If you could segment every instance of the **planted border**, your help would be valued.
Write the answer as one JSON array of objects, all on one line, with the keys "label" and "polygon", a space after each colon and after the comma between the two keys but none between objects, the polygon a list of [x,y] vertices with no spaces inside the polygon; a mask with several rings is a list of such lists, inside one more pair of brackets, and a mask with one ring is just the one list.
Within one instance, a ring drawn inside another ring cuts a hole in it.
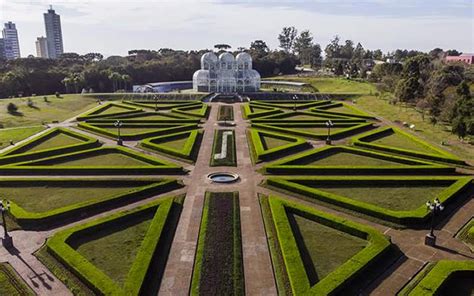
[{"label": "planted border", "polygon": [[[158,100],[158,105],[162,105],[157,108],[159,111],[166,110],[170,110],[173,108],[179,107],[183,107],[195,105],[199,105],[202,103],[199,101],[184,101],[162,100]],[[128,105],[129,105],[146,108],[150,108],[155,109],[157,103],[153,100],[139,100],[129,101],[125,100],[121,102]],[[170,105],[168,106],[161,106],[163,105]]]},{"label": "planted border", "polygon": [[[199,123],[201,119],[187,117],[170,113],[156,112],[145,112],[138,114],[129,114],[125,115],[113,116],[102,119],[93,119],[85,121],[90,124],[93,123],[113,123],[118,119],[124,123],[189,123]],[[147,119],[147,117],[153,117],[156,116],[160,116],[165,118],[159,119]]]},{"label": "planted border", "polygon": [[[51,254],[83,281],[93,290],[100,295],[139,295],[141,291],[152,264],[153,258],[159,246],[159,242],[163,240],[166,223],[173,205],[173,198],[164,198],[139,207],[129,211],[124,211],[61,231],[57,233],[47,241],[47,250]],[[119,285],[70,246],[70,243],[77,237],[81,235],[87,235],[88,232],[101,230],[115,225],[125,219],[129,219],[138,216],[147,211],[151,211],[155,212],[154,217],[133,263],[123,287]]]},{"label": "planted border", "polygon": [[[281,252],[293,295],[332,295],[336,294],[351,284],[357,278],[363,274],[367,267],[374,263],[390,250],[391,246],[390,242],[380,233],[374,229],[351,221],[318,211],[312,208],[271,196],[268,199]],[[316,284],[311,286],[295,239],[287,215],[287,210],[327,226],[363,239],[368,241],[368,246],[354,256],[322,279]],[[276,256],[272,252],[272,257]]]},{"label": "planted border", "polygon": [[[376,150],[392,153],[405,155],[420,158],[436,161],[465,165],[466,163],[462,160],[451,154],[445,151],[427,143],[416,137],[408,133],[394,127],[388,127],[369,132],[351,139],[353,145]],[[371,141],[396,133],[400,134],[414,142],[431,150],[435,151],[439,154],[429,153],[425,153],[417,151],[372,143]]]},{"label": "planted border", "polygon": [[[374,120],[377,118],[373,116],[372,116],[361,110],[351,105],[341,102],[336,102],[338,103],[333,103],[321,106],[316,106],[309,111],[321,114],[337,115],[341,116],[354,117]],[[331,111],[331,108],[336,108],[339,107],[344,107],[353,112],[351,113],[342,112],[336,111]]]},{"label": "planted border", "polygon": [[[315,120],[322,120],[317,118],[319,117],[324,119],[323,120],[327,121],[328,120],[351,120],[351,118],[347,116],[330,115],[324,114],[316,114],[312,112],[298,111],[293,111],[291,112],[283,113],[262,117],[258,119],[263,120],[283,120],[299,122],[311,122]],[[314,119],[292,119],[293,116],[303,116],[314,117]]]},{"label": "planted border", "polygon": [[[17,162],[22,162],[42,158],[49,157],[54,155],[63,154],[95,148],[101,146],[101,143],[96,139],[64,128],[58,127],[59,128],[54,128],[26,142],[16,146],[0,155],[0,165],[9,164]],[[36,151],[28,152],[28,150],[54,137],[60,132],[84,142],[75,144],[47,149]]]},{"label": "planted border", "polygon": [[[103,147],[45,158],[37,160],[23,162],[12,165],[0,166],[0,175],[61,175],[65,174],[74,175],[82,175],[93,174],[104,175],[108,174],[113,175],[118,175],[123,174],[126,168],[128,175],[143,174],[163,175],[170,174],[184,174],[183,168],[172,163],[154,157],[148,156],[127,148],[116,146],[118,147]],[[145,163],[144,165],[122,167],[118,166],[110,166],[105,164],[101,164],[92,166],[64,166],[60,167],[51,165],[58,160],[59,162],[78,159],[89,156],[96,156],[103,153],[118,153],[132,158]]]},{"label": "planted border", "polygon": [[[235,139],[235,130],[219,130],[215,130],[213,144],[212,149],[212,153],[210,162],[210,166],[237,166],[236,144]],[[224,153],[221,151],[223,144],[223,132],[230,132],[233,134],[230,136],[226,136],[227,140],[226,153],[225,157],[221,159],[215,159],[215,155]]]},{"label": "planted border", "polygon": [[202,106],[197,105],[195,106],[189,106],[174,108],[171,109],[171,112],[180,114],[193,117],[206,118],[206,120],[210,112],[210,106],[206,104],[202,104]]},{"label": "planted border", "polygon": [[11,186],[17,185],[22,187],[26,184],[33,184],[37,186],[42,183],[44,186],[59,185],[67,185],[71,186],[75,184],[84,185],[84,183],[96,185],[101,184],[112,186],[115,183],[124,184],[137,184],[137,187],[125,193],[116,194],[106,199],[98,201],[94,200],[73,204],[44,212],[30,212],[13,202],[11,202],[11,210],[8,214],[24,229],[45,229],[54,225],[58,225],[84,218],[93,214],[99,213],[153,196],[177,189],[183,186],[177,180],[171,179],[152,180],[150,179],[122,179],[118,180],[102,179],[79,179],[75,178],[55,179],[43,179],[30,179],[0,180],[0,184],[5,183]]},{"label": "planted border", "polygon": [[[99,105],[99,106],[76,117],[76,120],[80,121],[84,121],[89,119],[93,119],[109,117],[112,116],[123,115],[138,114],[143,112],[143,110],[135,107],[111,102],[108,103],[103,105]],[[100,114],[103,112],[112,107],[117,107],[125,109],[127,111],[115,112],[117,113]]]},{"label": "planted border", "polygon": [[[199,149],[200,141],[203,135],[203,131],[194,130],[190,131],[184,132],[174,134],[156,137],[144,139],[140,144],[144,147],[150,149],[181,158],[189,160],[195,161],[197,157]],[[161,143],[173,140],[181,139],[183,138],[188,138],[183,148],[179,150],[159,144]]]},{"label": "planted border", "polygon": [[441,202],[447,206],[455,203],[458,199],[472,184],[472,177],[304,177],[280,178],[273,177],[266,180],[266,184],[281,189],[296,193],[307,197],[338,206],[377,218],[402,225],[419,225],[428,221],[430,214],[424,203],[414,210],[399,211],[387,209],[367,202],[360,201],[293,182],[291,181],[318,181],[322,184],[326,183],[335,184],[341,183],[346,185],[351,183],[372,185],[381,184],[399,184],[403,186],[408,183],[418,184],[439,184],[445,182],[455,182],[440,193],[438,197]]},{"label": "planted border", "polygon": [[231,105],[219,105],[217,119],[218,121],[222,121],[226,120],[230,121],[234,120],[234,115],[233,106]]},{"label": "planted border", "polygon": [[[269,102],[261,101],[252,101],[252,103],[257,104],[263,106],[273,107],[277,108],[294,110],[295,101],[291,100],[280,100],[278,101],[273,101]],[[297,101],[296,104],[296,109],[298,110],[307,109],[313,107],[323,106],[331,103],[331,101],[325,100],[317,100],[315,101]]]},{"label": "planted border", "polygon": [[245,295],[244,283],[243,262],[239,199],[238,192],[206,192],[196,254],[192,279],[190,295]]},{"label": "planted border", "polygon": [[[422,175],[420,174],[430,175],[455,174],[457,170],[453,167],[438,165],[429,162],[402,157],[343,146],[325,146],[325,147],[304,152],[272,163],[264,167],[264,171],[268,174],[285,175],[376,175],[380,174],[395,175]],[[314,159],[323,158],[339,152],[345,152],[400,163],[400,165],[386,166],[357,166],[353,165],[335,166],[325,166],[313,165],[295,164],[296,162],[308,159]]]},{"label": "planted border", "polygon": [[[244,119],[252,119],[260,117],[263,117],[276,114],[283,113],[283,111],[277,108],[273,107],[267,107],[263,105],[258,105],[251,103],[246,103],[242,105],[242,115]],[[253,112],[253,111],[254,106],[256,108],[263,109],[263,111]]]}]

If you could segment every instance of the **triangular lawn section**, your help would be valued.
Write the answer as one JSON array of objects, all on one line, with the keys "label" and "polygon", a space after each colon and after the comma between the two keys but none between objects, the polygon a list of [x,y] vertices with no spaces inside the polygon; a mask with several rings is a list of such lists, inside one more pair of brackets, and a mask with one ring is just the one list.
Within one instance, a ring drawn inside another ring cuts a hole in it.
[{"label": "triangular lawn section", "polygon": [[293,142],[287,138],[283,138],[275,137],[275,136],[268,133],[259,132],[261,143],[262,141],[262,145],[264,148],[264,150],[268,150],[278,148],[282,146],[287,145]]},{"label": "triangular lawn section", "polygon": [[202,132],[197,130],[190,131],[162,136],[155,137],[146,139],[141,142],[141,145],[147,148],[159,151],[168,154],[182,158],[190,160],[195,160],[197,153],[198,146]]},{"label": "triangular lawn section", "polygon": [[202,104],[200,105],[190,106],[175,108],[171,109],[172,112],[188,116],[198,117],[203,118],[207,118],[209,109],[209,106],[206,104]]},{"label": "triangular lawn section", "polygon": [[293,111],[295,112],[290,112],[286,113],[267,116],[260,118],[261,119],[269,120],[272,119],[280,119],[284,120],[301,121],[325,120],[334,119],[348,119],[348,117],[334,115],[316,114],[309,112]]},{"label": "triangular lawn section", "polygon": [[133,106],[119,104],[110,102],[106,104],[99,106],[85,113],[78,116],[77,120],[81,121],[89,119],[100,118],[106,118],[115,115],[119,115],[134,114],[143,112],[143,110]]},{"label": "triangular lawn section", "polygon": [[251,140],[250,143],[252,144],[253,152],[255,155],[256,161],[260,161],[267,160],[270,158],[285,156],[289,154],[294,153],[301,150],[306,146],[308,146],[305,140],[300,138],[277,133],[264,131],[256,129],[249,129],[249,136]]},{"label": "triangular lawn section", "polygon": [[61,259],[64,264],[76,272],[91,286],[98,290],[104,295],[138,295],[144,285],[153,257],[166,230],[165,225],[173,204],[173,198],[164,198],[133,210],[121,212],[64,230],[54,235],[48,242],[48,250]]},{"label": "triangular lawn section", "polygon": [[199,105],[202,103],[199,101],[174,101],[158,100],[158,104],[153,100],[136,100],[138,101],[132,100],[134,101],[123,101],[124,104],[136,106],[140,107],[149,108],[155,110],[156,108],[160,111],[165,110],[169,110],[175,108],[190,106],[195,105]]},{"label": "triangular lawn section", "polygon": [[199,119],[191,118],[187,116],[168,113],[162,112],[142,112],[142,113],[111,116],[104,119],[88,120],[89,123],[94,122],[109,122],[114,121],[118,119],[124,122],[134,122],[134,121],[138,122],[149,121],[149,122],[156,121],[157,123],[162,122],[199,122]]},{"label": "triangular lawn section", "polygon": [[259,104],[247,103],[242,105],[242,113],[244,117],[245,118],[250,119],[268,116],[274,114],[283,113],[283,111],[277,108],[261,105]]},{"label": "triangular lawn section", "polygon": [[376,230],[360,224],[319,211],[309,207],[272,196],[268,200],[280,250],[285,266],[293,295],[330,295],[338,289],[344,288],[344,284],[367,265],[374,262],[380,255],[389,249],[390,243],[383,235]]}]

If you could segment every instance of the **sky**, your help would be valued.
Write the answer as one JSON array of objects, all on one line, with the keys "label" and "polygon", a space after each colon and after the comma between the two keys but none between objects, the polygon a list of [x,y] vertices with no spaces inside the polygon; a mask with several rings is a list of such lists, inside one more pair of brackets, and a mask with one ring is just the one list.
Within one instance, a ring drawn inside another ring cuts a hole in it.
[{"label": "sky", "polygon": [[427,51],[437,47],[445,49],[456,49],[462,52],[474,52],[474,0],[312,0],[256,0],[252,1],[216,0],[138,0],[134,1],[100,0],[0,0],[0,23],[11,21],[17,24],[22,56],[35,55],[35,38],[45,35],[43,15],[51,4],[61,18],[64,47],[65,51],[78,53],[99,52],[105,55],[126,55],[130,49],[153,49],[168,48],[188,50],[193,49],[212,49],[214,44],[221,43],[229,44],[235,49],[239,47],[248,47],[253,40],[263,39],[272,50],[278,47],[277,37],[283,26],[294,26],[299,30],[310,30],[316,42],[324,48],[336,34],[343,40],[350,39],[356,43],[360,41],[366,49],[381,49],[385,52],[400,48]]}]

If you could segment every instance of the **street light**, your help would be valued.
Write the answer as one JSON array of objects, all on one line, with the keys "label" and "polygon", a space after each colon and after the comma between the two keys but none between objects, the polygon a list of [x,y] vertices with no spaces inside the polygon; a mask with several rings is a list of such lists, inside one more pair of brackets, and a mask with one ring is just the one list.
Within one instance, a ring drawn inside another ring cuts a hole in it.
[{"label": "street light", "polygon": [[431,224],[430,233],[426,235],[425,240],[425,244],[427,245],[434,246],[436,242],[436,237],[434,234],[435,218],[438,213],[444,210],[444,206],[443,205],[437,197],[433,202],[429,201],[426,202],[427,209],[430,211],[431,215]]},{"label": "street light", "polygon": [[120,120],[117,120],[114,124],[115,127],[117,127],[117,135],[118,133],[117,144],[122,146],[123,142],[121,138],[120,127],[121,129],[122,123]]},{"label": "street light", "polygon": [[6,222],[6,214],[10,209],[10,202],[7,200],[1,200],[0,203],[0,209],[2,216],[2,220],[4,231],[3,245],[6,247],[11,245],[12,243],[12,239],[8,234],[8,232]]},{"label": "street light", "polygon": [[331,120],[328,120],[326,123],[327,129],[328,127],[328,132],[326,142],[327,145],[331,145],[330,132],[332,126],[334,126],[334,125]]},{"label": "street light", "polygon": [[294,111],[296,111],[297,107],[296,108],[296,103],[298,98],[297,95],[295,95],[293,96],[294,104]]}]

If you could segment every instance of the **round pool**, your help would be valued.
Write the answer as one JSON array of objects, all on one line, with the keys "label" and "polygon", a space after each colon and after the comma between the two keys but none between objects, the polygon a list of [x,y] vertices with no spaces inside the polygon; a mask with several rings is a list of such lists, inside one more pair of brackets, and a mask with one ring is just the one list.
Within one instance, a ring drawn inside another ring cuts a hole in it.
[{"label": "round pool", "polygon": [[222,172],[218,172],[216,173],[212,173],[208,175],[208,179],[216,183],[231,183],[236,181],[240,178],[239,177],[237,174]]}]

